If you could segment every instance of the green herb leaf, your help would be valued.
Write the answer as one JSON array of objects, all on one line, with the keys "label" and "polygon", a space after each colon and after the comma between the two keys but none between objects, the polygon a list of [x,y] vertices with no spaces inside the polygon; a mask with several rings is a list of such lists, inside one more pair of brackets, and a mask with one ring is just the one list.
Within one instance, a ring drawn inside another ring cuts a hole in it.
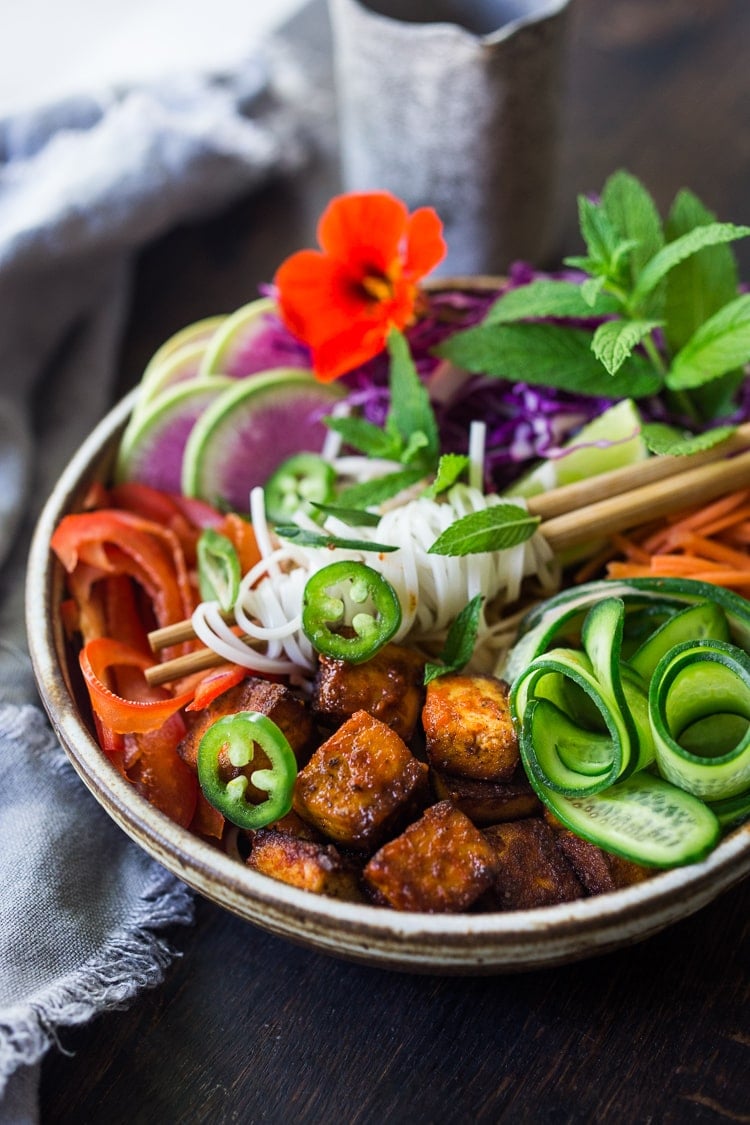
[{"label": "green herb leaf", "polygon": [[365,508],[379,504],[395,496],[399,493],[424,479],[425,473],[422,468],[411,468],[387,474],[372,480],[348,486],[339,493],[338,499],[344,507],[359,508]]},{"label": "green herb leaf", "polygon": [[402,332],[391,330],[388,339],[388,347],[391,359],[390,376],[391,403],[387,428],[398,432],[406,449],[415,433],[424,436],[424,450],[422,464],[434,467],[439,457],[439,436],[437,424],[427,390],[419,376],[412,358],[408,343]]},{"label": "green herb leaf", "polygon": [[601,204],[594,201],[582,194],[578,200],[578,212],[580,229],[591,261],[595,266],[595,272],[609,275],[617,245],[620,240],[605,211]]},{"label": "green herb leaf", "polygon": [[609,177],[602,191],[602,205],[613,228],[622,239],[630,242],[631,252],[629,253],[626,274],[629,286],[634,283],[643,267],[664,246],[664,236],[660,215],[650,194],[637,178],[621,169]]},{"label": "green herb leaf", "polygon": [[570,281],[540,279],[510,290],[498,299],[488,312],[483,323],[487,325],[513,322],[524,319],[553,317],[564,318],[584,318],[618,312],[619,305],[614,297],[599,292],[602,282],[596,278],[598,289],[593,302],[589,302],[582,293],[582,286]]},{"label": "green herb leaf", "polygon": [[705,247],[728,243],[750,235],[750,226],[738,226],[734,224],[715,222],[698,227],[668,243],[646,264],[641,272],[631,295],[631,305],[635,308],[639,308],[645,299],[667,275],[673,268]]},{"label": "green herb leaf", "polygon": [[279,537],[290,540],[301,546],[332,549],[336,548],[354,550],[370,551],[380,553],[397,551],[398,547],[370,541],[340,537],[323,532],[315,532],[293,525],[277,526],[274,530]]},{"label": "green herb leaf", "polygon": [[352,508],[335,505],[312,502],[311,506],[325,515],[333,516],[349,526],[367,526],[374,527],[378,525],[381,517],[377,514],[360,508]]},{"label": "green herb leaf", "polygon": [[513,325],[480,325],[455,334],[435,348],[438,355],[450,360],[463,369],[536,385],[544,385],[592,396],[638,398],[655,394],[661,388],[661,378],[643,357],[634,355],[626,360],[616,375],[609,375],[591,350],[591,334],[583,330],[544,324],[517,324]]},{"label": "green herb leaf", "polygon": [[[676,265],[667,276],[664,312],[666,323],[665,332],[668,344],[674,353],[684,346],[702,324],[737,295],[738,273],[736,259],[730,244],[720,244],[705,247]],[[676,197],[671,209],[666,228],[667,239],[672,242],[696,228],[706,226],[714,222],[716,217],[690,191],[682,190]]]},{"label": "green herb leaf", "polygon": [[440,655],[441,665],[429,662],[425,665],[424,678],[425,685],[442,675],[460,671],[470,660],[475,646],[483,598],[480,594],[474,596],[457,616],[451,625],[447,635],[444,648]]},{"label": "green herb leaf", "polygon": [[744,294],[722,308],[700,327],[675,357],[671,368],[666,377],[667,386],[673,389],[687,389],[701,386],[736,368],[744,366],[750,359],[750,294]]},{"label": "green herb leaf", "polygon": [[612,320],[600,325],[595,332],[591,345],[594,355],[600,360],[611,375],[615,374],[632,353],[634,347],[656,328],[661,326],[662,322],[650,320]]},{"label": "green herb leaf", "polygon": [[229,538],[211,528],[205,528],[200,534],[196,548],[199,589],[202,601],[218,601],[221,609],[226,612],[232,609],[237,599],[241,578],[241,568],[239,558],[233,543]]},{"label": "green herb leaf", "polygon": [[402,445],[399,439],[394,437],[367,420],[357,417],[341,417],[329,416],[324,419],[326,426],[340,435],[346,444],[369,456],[391,460],[399,460],[402,450]]},{"label": "green herb leaf", "polygon": [[426,491],[426,495],[433,498],[446,491],[456,483],[469,466],[470,461],[467,455],[450,453],[441,456],[433,484]]},{"label": "green herb leaf", "polygon": [[650,452],[660,455],[673,455],[680,456],[693,454],[711,448],[728,438],[736,429],[731,426],[716,427],[698,435],[688,434],[674,427],[661,423],[648,423],[642,427],[641,434]]},{"label": "green herb leaf", "polygon": [[532,516],[523,508],[514,504],[502,503],[470,514],[457,520],[444,531],[429,548],[428,553],[457,556],[507,549],[524,542],[533,535],[540,522],[539,517]]},{"label": "green herb leaf", "polygon": [[603,299],[601,296],[606,279],[602,277],[588,277],[581,285],[580,289],[581,295],[587,307],[592,311]]}]

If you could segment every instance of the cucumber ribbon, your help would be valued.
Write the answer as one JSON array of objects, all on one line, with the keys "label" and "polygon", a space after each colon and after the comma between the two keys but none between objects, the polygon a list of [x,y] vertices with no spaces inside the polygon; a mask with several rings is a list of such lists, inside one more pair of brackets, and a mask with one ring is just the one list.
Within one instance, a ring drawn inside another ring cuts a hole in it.
[{"label": "cucumber ribbon", "polygon": [[538,795],[558,818],[583,837],[645,865],[671,866],[701,858],[714,846],[723,825],[735,823],[747,806],[750,787],[750,605],[737,595],[696,582],[663,580],[656,584],[591,583],[576,594],[558,595],[535,613],[508,661],[511,668],[523,654],[523,666],[513,679],[510,699],[524,767]]}]

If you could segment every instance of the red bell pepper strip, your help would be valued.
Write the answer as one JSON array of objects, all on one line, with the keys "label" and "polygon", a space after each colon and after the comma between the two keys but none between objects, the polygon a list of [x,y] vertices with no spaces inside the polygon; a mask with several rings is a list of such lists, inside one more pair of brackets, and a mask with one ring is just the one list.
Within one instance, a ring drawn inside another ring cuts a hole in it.
[{"label": "red bell pepper strip", "polygon": [[175,534],[170,529],[131,513],[112,509],[105,509],[65,516],[52,535],[51,545],[68,573],[72,573],[79,562],[98,568],[102,574],[129,573],[141,583],[152,598],[155,614],[160,625],[172,624],[190,615],[195,606],[196,596],[190,581],[183,551]]},{"label": "red bell pepper strip", "polygon": [[143,699],[126,699],[118,695],[106,685],[107,671],[119,665],[129,666],[143,670],[154,665],[154,660],[127,645],[107,637],[98,637],[88,642],[81,651],[79,659],[84,680],[87,686],[93,710],[107,727],[115,733],[141,733],[156,730],[193,698],[193,690],[173,696],[166,695],[162,698],[153,698],[156,693],[162,694],[161,689],[147,688],[144,680],[144,694],[152,697]]},{"label": "red bell pepper strip", "polygon": [[248,674],[248,670],[241,666],[233,664],[226,664],[204,675],[200,682],[196,686],[193,700],[186,707],[186,711],[201,711],[226,691],[240,683]]},{"label": "red bell pepper strip", "polygon": [[174,714],[157,730],[135,735],[138,745],[138,755],[134,763],[128,766],[127,775],[140,793],[154,806],[166,814],[170,819],[184,827],[189,826],[195,814],[199,789],[196,775],[183,761],[177,752],[177,747],[185,732],[185,725],[180,714]]}]

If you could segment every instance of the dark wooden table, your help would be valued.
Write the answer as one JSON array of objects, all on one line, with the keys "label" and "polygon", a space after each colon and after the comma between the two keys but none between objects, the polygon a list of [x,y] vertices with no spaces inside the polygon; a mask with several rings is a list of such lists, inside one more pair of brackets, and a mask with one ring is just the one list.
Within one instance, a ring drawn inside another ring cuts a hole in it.
[{"label": "dark wooden table", "polygon": [[[127,1012],[109,1015],[82,1029],[66,1031],[42,1067],[42,1122],[98,1123],[299,1122],[331,1123],[596,1122],[750,1122],[750,1027],[748,935],[750,883],[745,883],[699,913],[639,946],[560,969],[483,980],[400,975],[341,962],[269,936],[207,902],[198,901],[196,928],[173,935],[183,954],[160,989],[142,996]],[[625,166],[645,180],[663,210],[681,185],[691,186],[722,219],[750,219],[750,4],[743,0],[580,0],[574,11],[562,180],[567,206],[561,252],[577,252],[574,199],[577,192],[597,189],[612,170]],[[149,355],[169,333],[193,319],[243,304],[286,252],[311,242],[317,212],[337,185],[334,148],[326,140],[305,175],[270,187],[209,221],[171,233],[142,255],[122,368],[123,388],[136,381]],[[304,60],[330,89],[328,31],[321,0],[289,32]],[[744,276],[750,278],[750,245],[738,249]]]}]

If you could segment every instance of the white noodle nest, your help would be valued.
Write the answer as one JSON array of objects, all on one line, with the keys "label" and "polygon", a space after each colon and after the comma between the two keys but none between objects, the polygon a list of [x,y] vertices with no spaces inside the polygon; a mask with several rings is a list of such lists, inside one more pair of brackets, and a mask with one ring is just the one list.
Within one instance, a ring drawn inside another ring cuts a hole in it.
[{"label": "white noodle nest", "polygon": [[[251,515],[262,560],[243,578],[234,611],[236,623],[249,638],[249,643],[239,638],[223,618],[216,602],[202,603],[193,614],[193,625],[200,640],[223,657],[259,673],[276,673],[290,676],[300,686],[309,685],[316,666],[316,654],[301,629],[302,594],[310,576],[332,562],[351,560],[374,566],[395,588],[402,608],[402,623],[393,641],[439,648],[455,616],[479,593],[484,599],[471,669],[493,672],[502,661],[511,639],[499,609],[518,600],[524,578],[534,575],[546,592],[556,589],[559,575],[554,555],[543,537],[536,533],[527,541],[509,549],[457,557],[427,553],[438,536],[460,517],[500,503],[513,502],[524,508],[523,501],[509,501],[468,485],[456,485],[439,501],[422,496],[391,507],[373,528],[352,528],[329,515],[321,527],[331,535],[393,545],[399,549],[390,553],[336,548],[312,548],[289,543],[279,546],[266,521],[262,488],[251,493]],[[320,532],[321,526],[301,514],[295,520],[299,526]],[[354,471],[353,459],[348,458],[346,467],[350,476]],[[372,462],[364,463],[363,472],[372,473]]]}]

